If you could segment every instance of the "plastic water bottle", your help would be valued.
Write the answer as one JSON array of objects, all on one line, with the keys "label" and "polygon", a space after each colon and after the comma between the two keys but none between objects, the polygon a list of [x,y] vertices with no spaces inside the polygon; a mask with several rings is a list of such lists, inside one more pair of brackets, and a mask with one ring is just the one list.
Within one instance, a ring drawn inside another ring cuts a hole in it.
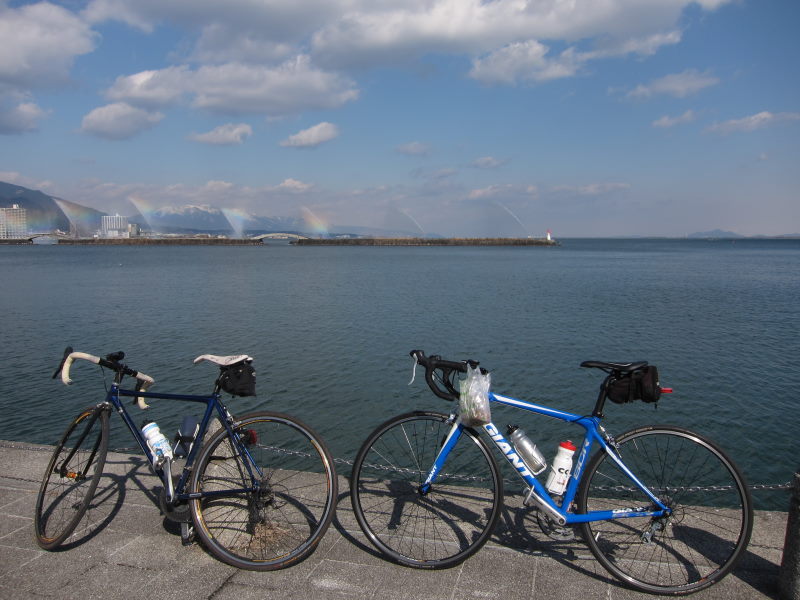
[{"label": "plastic water bottle", "polygon": [[149,422],[142,428],[142,432],[153,455],[159,458],[163,457],[173,459],[173,452],[169,442],[160,430],[159,426],[154,422]]},{"label": "plastic water bottle", "polygon": [[567,440],[560,444],[556,455],[551,466],[545,486],[548,491],[554,495],[562,495],[565,489],[571,473],[572,463],[572,457],[576,449],[574,445],[571,441]]},{"label": "plastic water bottle", "polygon": [[545,458],[533,442],[528,437],[523,430],[514,425],[508,427],[507,436],[508,434],[517,454],[521,457],[530,472],[535,475],[540,473],[546,469],[547,465]]}]

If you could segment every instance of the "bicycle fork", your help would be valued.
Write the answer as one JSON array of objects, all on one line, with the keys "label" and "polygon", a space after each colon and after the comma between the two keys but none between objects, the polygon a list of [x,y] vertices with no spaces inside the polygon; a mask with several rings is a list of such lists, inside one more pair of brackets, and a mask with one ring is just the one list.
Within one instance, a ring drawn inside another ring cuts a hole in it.
[{"label": "bicycle fork", "polygon": [[[450,417],[455,420],[448,434],[445,438],[433,465],[428,472],[426,479],[418,488],[418,492],[422,497],[428,494],[447,457],[462,435],[463,426],[458,418]],[[422,471],[421,465],[417,465],[417,468]]]}]

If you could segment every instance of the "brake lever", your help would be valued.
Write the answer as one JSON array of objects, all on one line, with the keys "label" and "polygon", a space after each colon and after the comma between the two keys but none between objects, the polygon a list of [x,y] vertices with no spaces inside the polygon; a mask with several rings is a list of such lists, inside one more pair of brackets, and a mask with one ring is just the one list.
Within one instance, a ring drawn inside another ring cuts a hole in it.
[{"label": "brake lever", "polygon": [[413,384],[415,380],[416,372],[416,368],[418,363],[416,358],[413,355],[413,350],[412,352],[412,359],[413,363],[412,372],[412,377],[409,383],[408,384],[409,386]]},{"label": "brake lever", "polygon": [[73,347],[69,346],[64,350],[64,353],[58,367],[52,376],[52,379],[55,379],[60,376],[61,372],[68,357],[73,351]]}]

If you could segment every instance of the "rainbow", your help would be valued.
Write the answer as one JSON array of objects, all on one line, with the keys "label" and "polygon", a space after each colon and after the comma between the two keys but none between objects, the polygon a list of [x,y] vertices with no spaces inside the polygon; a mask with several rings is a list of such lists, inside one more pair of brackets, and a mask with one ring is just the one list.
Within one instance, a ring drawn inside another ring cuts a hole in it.
[{"label": "rainbow", "polygon": [[327,223],[316,215],[307,207],[303,206],[302,211],[303,219],[308,229],[319,236],[327,236],[329,233],[329,227]]},{"label": "rainbow", "polygon": [[97,211],[68,201],[53,197],[53,200],[69,221],[71,229],[75,229],[79,235],[90,235],[99,228],[99,217]]},{"label": "rainbow", "polygon": [[156,208],[149,202],[136,195],[131,195],[127,198],[143,218],[152,231],[155,229],[153,224],[154,220],[153,218]]},{"label": "rainbow", "polygon": [[234,231],[235,235],[240,238],[243,237],[244,227],[245,223],[251,219],[250,215],[241,209],[235,208],[231,209],[227,208],[221,208],[222,213],[228,221]]}]

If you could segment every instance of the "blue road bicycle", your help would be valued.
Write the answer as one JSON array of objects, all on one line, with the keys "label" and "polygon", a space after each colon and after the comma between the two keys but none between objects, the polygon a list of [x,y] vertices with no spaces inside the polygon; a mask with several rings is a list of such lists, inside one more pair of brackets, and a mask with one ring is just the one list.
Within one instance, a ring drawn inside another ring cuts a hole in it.
[{"label": "blue road bicycle", "polygon": [[[472,428],[464,425],[456,407],[452,412],[414,411],[388,420],[371,433],[357,454],[351,474],[351,499],[357,521],[370,542],[391,560],[410,567],[434,569],[455,566],[486,544],[500,515],[503,496],[503,480],[486,438],[498,449],[525,484],[524,505],[537,508],[544,531],[566,538],[576,529],[598,561],[625,585],[641,591],[667,595],[687,594],[713,585],[732,570],[748,545],[754,519],[750,492],[739,469],[720,447],[702,435],[674,426],[643,426],[613,438],[600,426],[607,398],[621,402],[642,398],[638,392],[618,398],[620,386],[635,390],[635,383],[648,369],[647,362],[623,363],[588,361],[580,366],[607,372],[591,415],[579,415],[489,392],[490,403],[512,407],[580,426],[583,432],[563,494],[552,495],[522,459],[507,434],[492,422]],[[458,375],[478,366],[476,361],[451,362],[416,350],[410,354],[425,370],[425,380],[436,395],[447,400],[458,400]],[[665,388],[648,391],[657,398]]]},{"label": "blue road bicycle", "polygon": [[[311,428],[288,414],[261,411],[234,417],[222,402],[221,389],[240,395],[251,395],[240,387],[228,385],[251,359],[247,355],[227,356],[201,355],[194,363],[208,361],[220,366],[220,373],[209,396],[147,392],[154,379],[123,364],[124,352],[114,353],[102,358],[67,348],[54,378],[60,375],[64,383],[70,384],[70,367],[75,360],[84,360],[114,372],[114,378],[103,401],[82,411],[69,425],[56,447],[43,477],[35,508],[35,536],[40,547],[50,551],[75,540],[70,538],[87,511],[95,506],[92,502],[105,465],[109,441],[109,418],[113,410],[119,414],[163,486],[160,495],[161,510],[167,519],[181,524],[183,541],[188,544],[196,533],[205,547],[219,559],[238,568],[269,571],[292,565],[313,553],[334,516],[338,487],[333,460],[324,442]],[[194,431],[176,438],[174,449],[149,445],[124,404],[126,397],[144,409],[149,398],[202,404],[205,410]],[[125,376],[137,381],[133,389],[121,388]]]}]

